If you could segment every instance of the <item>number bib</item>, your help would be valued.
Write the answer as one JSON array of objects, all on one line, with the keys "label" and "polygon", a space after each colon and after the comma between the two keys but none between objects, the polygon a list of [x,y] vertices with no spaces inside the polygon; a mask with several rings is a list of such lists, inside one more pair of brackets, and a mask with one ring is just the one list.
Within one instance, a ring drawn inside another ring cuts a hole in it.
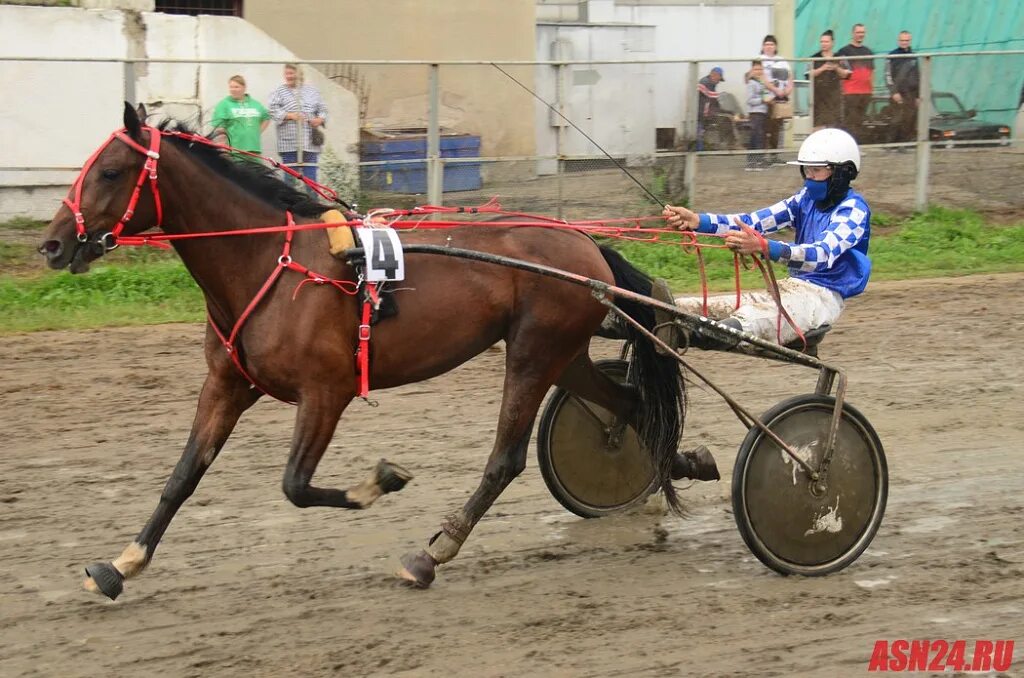
[{"label": "number bib", "polygon": [[362,227],[356,229],[365,253],[365,279],[370,282],[397,281],[404,280],[404,254],[397,232],[390,228],[368,228]]}]

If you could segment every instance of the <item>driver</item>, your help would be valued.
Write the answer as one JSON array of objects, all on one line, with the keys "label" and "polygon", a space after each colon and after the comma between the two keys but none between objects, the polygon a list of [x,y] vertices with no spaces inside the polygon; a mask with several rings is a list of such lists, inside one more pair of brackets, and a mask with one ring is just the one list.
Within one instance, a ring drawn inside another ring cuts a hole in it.
[{"label": "driver", "polygon": [[[769,207],[747,214],[728,215],[693,212],[683,207],[666,206],[663,213],[670,227],[702,233],[724,235],[726,245],[735,252],[746,254],[764,252],[773,262],[785,263],[791,275],[778,283],[782,304],[801,333],[836,322],[842,311],[845,299],[860,294],[865,288],[871,271],[871,261],[867,255],[870,233],[870,209],[864,198],[849,186],[860,171],[860,151],[854,139],[845,131],[829,128],[812,133],[801,145],[797,159],[786,164],[799,166],[805,185],[799,192]],[[779,328],[779,310],[770,291],[762,290],[743,294],[737,309],[734,295],[708,298],[708,317],[766,340],[786,344],[799,339],[796,332],[784,318]],[[680,297],[674,301],[680,309],[692,315],[703,315],[702,297]],[[794,231],[794,243],[766,239],[764,235],[789,227]],[[709,342],[708,348],[730,348],[734,343]]]}]

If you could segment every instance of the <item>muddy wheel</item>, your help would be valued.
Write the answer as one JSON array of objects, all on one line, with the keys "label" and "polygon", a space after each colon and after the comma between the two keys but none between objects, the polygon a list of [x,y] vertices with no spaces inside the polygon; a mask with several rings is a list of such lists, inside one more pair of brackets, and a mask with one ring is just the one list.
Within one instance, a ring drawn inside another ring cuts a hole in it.
[{"label": "muddy wheel", "polygon": [[[635,431],[617,420],[610,412],[563,389],[557,387],[550,396],[542,414],[538,436],[538,462],[545,482],[552,495],[569,511],[586,518],[595,518],[619,511],[643,501],[656,489],[656,475],[648,454],[640,442]],[[617,381],[626,382],[628,375],[628,362],[621,360],[603,360],[594,363],[600,370]]]},{"label": "muddy wheel", "polygon": [[[736,523],[747,546],[762,563],[779,573],[819,576],[839,571],[855,561],[869,545],[880,525],[886,505],[888,486],[887,462],[878,436],[863,415],[851,406],[844,404],[834,452],[823,489],[810,479],[805,471],[759,428],[751,428],[740,448],[733,472],[732,499]],[[760,419],[814,468],[820,468],[835,402],[830,396],[804,395],[785,400],[767,411]]]}]

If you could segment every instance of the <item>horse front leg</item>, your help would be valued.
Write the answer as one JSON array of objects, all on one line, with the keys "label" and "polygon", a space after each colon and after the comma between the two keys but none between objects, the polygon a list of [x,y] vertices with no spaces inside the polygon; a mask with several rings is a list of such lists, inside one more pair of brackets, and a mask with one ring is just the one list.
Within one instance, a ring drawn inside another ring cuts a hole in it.
[{"label": "horse front leg", "polygon": [[242,413],[257,401],[261,393],[240,376],[232,365],[226,359],[220,364],[212,364],[201,393],[192,430],[183,452],[163,490],[157,507],[135,541],[127,546],[119,557],[111,562],[101,562],[86,566],[85,588],[114,599],[122,592],[124,580],[138,575],[149,563],[159,542],[177,511],[193,493],[203,475],[212,463],[229,437]]},{"label": "horse front leg", "polygon": [[354,396],[354,391],[338,396],[336,385],[302,397],[299,403],[293,440],[282,486],[285,496],[296,506],[302,508],[320,506],[354,509],[366,509],[384,494],[401,490],[412,477],[406,470],[382,458],[365,481],[346,490],[314,487],[311,482],[317,467],[332,437],[341,415]]}]

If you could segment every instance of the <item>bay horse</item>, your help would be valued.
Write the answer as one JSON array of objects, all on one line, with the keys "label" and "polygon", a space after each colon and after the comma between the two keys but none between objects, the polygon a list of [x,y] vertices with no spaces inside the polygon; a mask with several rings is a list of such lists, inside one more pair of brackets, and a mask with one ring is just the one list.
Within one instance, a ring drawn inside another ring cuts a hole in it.
[{"label": "bay horse", "polygon": [[[394,294],[399,313],[373,326],[369,379],[375,389],[389,388],[441,375],[504,339],[506,372],[495,440],[478,487],[463,507],[446,518],[424,549],[404,555],[399,574],[420,588],[431,585],[436,566],[454,559],[467,536],[507,485],[523,470],[535,416],[548,389],[555,383],[616,413],[635,428],[649,452],[668,505],[678,512],[679,502],[670,480],[680,477],[678,448],[684,415],[684,385],[674,359],[658,354],[650,341],[633,329],[635,386],[616,383],[595,368],[586,350],[607,311],[586,287],[490,263],[411,253],[406,259],[406,279]],[[177,240],[172,245],[204,294],[208,315],[204,347],[208,369],[189,438],[147,524],[116,560],[88,565],[85,587],[113,598],[148,565],[173,516],[192,493],[224,445],[241,415],[265,393],[297,405],[295,426],[282,489],[294,506],[366,509],[382,494],[400,489],[410,477],[402,468],[382,461],[367,480],[346,490],[312,486],[313,476],[345,409],[358,393],[356,354],[360,301],[330,285],[307,285],[293,298],[300,275],[287,268],[252,310],[248,308],[280,261],[286,235],[278,233]],[[185,234],[277,225],[315,223],[328,207],[254,163],[237,161],[225,151],[191,141],[166,126],[145,126],[145,110],[125,106],[124,127],[91,157],[49,226],[40,249],[50,267],[80,273],[122,238],[159,226],[166,234]],[[649,295],[652,281],[614,252],[581,233],[561,228],[470,226],[447,230],[408,230],[401,232],[402,243],[445,244],[548,265]],[[330,254],[324,230],[295,231],[289,256],[312,270],[339,281],[357,281],[357,270]],[[653,311],[641,304],[621,302],[620,307],[648,329],[654,326]],[[230,345],[222,340],[244,313],[248,318]]]}]

